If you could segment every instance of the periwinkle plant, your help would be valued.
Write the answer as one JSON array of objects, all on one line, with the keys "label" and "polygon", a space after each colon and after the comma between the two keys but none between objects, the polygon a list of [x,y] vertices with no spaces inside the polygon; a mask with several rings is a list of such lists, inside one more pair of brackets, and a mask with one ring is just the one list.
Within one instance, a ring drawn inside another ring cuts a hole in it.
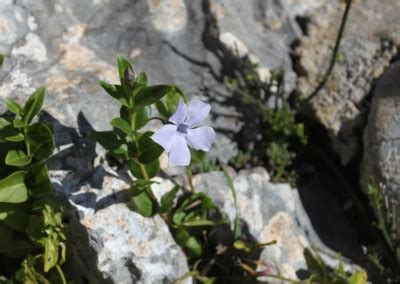
[{"label": "periwinkle plant", "polygon": [[[99,82],[105,91],[120,103],[120,116],[115,118],[110,122],[114,130],[108,131],[93,132],[91,136],[106,149],[108,153],[122,160],[127,164],[134,179],[129,190],[132,207],[143,216],[150,217],[158,213],[170,224],[183,224],[196,225],[192,221],[196,220],[197,224],[211,224],[197,221],[204,220],[204,211],[215,207],[209,198],[201,194],[192,195],[180,205],[184,208],[194,202],[203,204],[191,210],[177,208],[174,216],[169,216],[179,187],[175,187],[158,201],[151,188],[152,180],[160,171],[160,157],[164,149],[169,155],[169,166],[189,166],[191,159],[188,145],[197,150],[208,151],[214,139],[215,133],[211,127],[199,127],[210,110],[210,106],[199,100],[194,100],[186,107],[184,95],[177,87],[169,85],[160,85],[148,86],[148,81],[145,73],[139,73],[136,77],[131,65],[125,58],[118,56],[117,60],[120,80],[120,84],[113,85],[103,82]],[[156,133],[148,130],[143,130],[148,123],[156,118],[165,124]],[[192,151],[193,160],[204,158],[204,153]],[[152,110],[158,109],[158,116],[152,116]],[[201,212],[197,212],[197,208],[202,208]]]},{"label": "periwinkle plant", "polygon": [[[33,283],[49,283],[50,280],[66,283],[60,266],[65,260],[66,248],[60,206],[55,203],[52,195],[53,191],[45,162],[55,149],[52,127],[46,124],[34,121],[42,108],[45,92],[44,88],[39,88],[26,102],[23,106],[14,101],[4,99],[9,112],[0,118],[0,282],[7,278],[14,282]],[[4,58],[0,54],[0,66]]]}]

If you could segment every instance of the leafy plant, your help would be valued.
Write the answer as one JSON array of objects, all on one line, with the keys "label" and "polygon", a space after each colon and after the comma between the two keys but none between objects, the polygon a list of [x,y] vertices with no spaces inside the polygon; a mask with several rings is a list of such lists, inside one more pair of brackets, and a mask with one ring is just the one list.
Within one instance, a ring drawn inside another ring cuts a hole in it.
[{"label": "leafy plant", "polygon": [[368,193],[372,208],[376,218],[375,226],[381,234],[383,245],[377,245],[369,249],[368,254],[370,260],[380,273],[387,283],[396,283],[400,282],[400,231],[398,227],[399,222],[397,212],[398,206],[398,202],[394,200],[394,199],[384,195],[386,190],[384,185],[379,185],[379,186],[372,182],[368,186]]},{"label": "leafy plant", "polygon": [[[63,232],[62,215],[58,205],[54,203],[52,196],[52,189],[45,161],[52,154],[54,147],[53,131],[50,125],[33,121],[42,108],[45,94],[45,88],[40,88],[29,97],[25,104],[21,105],[14,101],[5,99],[4,103],[10,112],[0,119],[0,264],[0,273],[14,281],[29,283],[50,283],[47,279],[57,272],[60,278],[65,280],[60,267],[65,260],[65,236]],[[22,268],[17,270],[22,261]],[[1,56],[0,63],[4,60]]]},{"label": "leafy plant", "polygon": [[[160,85],[148,86],[148,81],[146,73],[139,73],[136,77],[132,65],[124,58],[118,55],[117,59],[120,82],[120,84],[114,85],[104,82],[100,82],[100,84],[106,92],[121,104],[119,117],[114,118],[110,123],[113,128],[111,131],[101,131],[91,133],[91,137],[104,147],[111,155],[121,160],[128,165],[130,172],[134,178],[129,189],[130,195],[130,201],[133,209],[145,217],[151,217],[158,213],[165,217],[165,213],[173,203],[170,202],[160,205],[151,188],[152,180],[159,173],[160,167],[160,163],[159,158],[164,150],[160,145],[156,143],[150,138],[154,133],[153,131],[143,130],[150,120],[157,119],[163,121],[172,114],[183,95],[177,87],[168,85]],[[159,110],[160,117],[152,117],[152,106]],[[170,200],[173,196],[169,197],[165,196],[164,200]]]},{"label": "leafy plant", "polygon": [[291,168],[296,153],[300,151],[301,147],[307,143],[307,137],[305,132],[304,125],[296,120],[296,108],[292,107],[283,93],[283,78],[281,73],[273,72],[269,80],[263,81],[256,70],[257,66],[246,59],[244,59],[237,63],[237,72],[226,80],[226,84],[228,88],[233,94],[237,102],[238,109],[241,114],[244,125],[238,134],[237,139],[240,149],[239,156],[235,158],[232,162],[235,167],[243,167],[247,164],[264,166],[268,169],[273,181],[277,182],[284,181],[293,182],[295,176]]},{"label": "leafy plant", "polygon": [[367,284],[367,274],[364,270],[360,270],[353,273],[346,272],[342,261],[340,261],[338,266],[334,269],[329,268],[325,263],[321,257],[316,249],[306,249],[304,253],[307,262],[308,270],[310,277],[301,283],[312,283],[335,284]]}]

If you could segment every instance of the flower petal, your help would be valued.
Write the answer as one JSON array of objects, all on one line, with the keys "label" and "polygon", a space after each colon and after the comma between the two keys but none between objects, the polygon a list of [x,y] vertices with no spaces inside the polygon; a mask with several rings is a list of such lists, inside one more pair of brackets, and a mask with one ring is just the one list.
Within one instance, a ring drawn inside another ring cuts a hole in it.
[{"label": "flower petal", "polygon": [[169,153],[169,165],[170,167],[177,166],[186,166],[190,164],[190,158],[191,160],[190,154],[189,147],[188,149],[187,143],[183,135],[176,135],[176,136],[170,152]]},{"label": "flower petal", "polygon": [[200,127],[195,129],[188,129],[188,133],[186,137],[186,139],[191,147],[197,150],[208,151],[214,141],[215,137],[215,133],[212,127],[205,126],[204,127]]},{"label": "flower petal", "polygon": [[194,99],[189,103],[188,110],[187,120],[186,120],[185,124],[190,125],[188,126],[192,128],[200,125],[210,112],[211,106],[198,99]]},{"label": "flower petal", "polygon": [[176,110],[174,114],[169,118],[169,121],[177,125],[181,124],[182,123],[186,120],[188,112],[188,110],[186,104],[182,101],[184,100],[180,100]]},{"label": "flower petal", "polygon": [[164,148],[166,152],[169,152],[175,140],[175,137],[177,133],[177,125],[168,124],[163,126],[151,136],[152,140],[159,144],[160,145]]}]

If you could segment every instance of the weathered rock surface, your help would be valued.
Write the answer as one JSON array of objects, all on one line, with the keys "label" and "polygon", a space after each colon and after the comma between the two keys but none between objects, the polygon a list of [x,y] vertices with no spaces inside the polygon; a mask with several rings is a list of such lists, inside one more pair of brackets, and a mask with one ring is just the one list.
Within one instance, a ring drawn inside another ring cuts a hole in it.
[{"label": "weathered rock surface", "polygon": [[[158,216],[151,218],[145,218],[131,210],[129,203],[128,191],[130,178],[125,172],[117,173],[104,162],[104,150],[99,147],[96,154],[95,143],[84,136],[91,130],[89,123],[79,116],[79,130],[63,126],[47,115],[41,118],[53,124],[56,132],[56,143],[59,149],[49,162],[50,175],[58,198],[64,201],[67,215],[66,229],[68,244],[68,275],[77,283],[171,283],[189,271],[186,257],[181,249],[174,240],[165,222]],[[160,196],[173,187],[172,183],[164,180],[163,185],[157,191]]]},{"label": "weathered rock surface", "polygon": [[[296,76],[291,67],[290,43],[300,35],[300,29],[294,18],[324,4],[328,0],[315,0],[301,1],[283,0],[270,2],[259,0],[243,5],[242,1],[185,1],[181,0],[163,1],[96,0],[92,1],[35,1],[19,0],[15,1],[0,1],[0,51],[7,56],[1,75],[0,97],[15,98],[22,102],[37,86],[46,85],[47,91],[46,110],[66,126],[77,127],[77,116],[81,111],[95,129],[105,129],[109,127],[109,122],[118,112],[117,104],[96,84],[99,79],[113,82],[118,81],[114,58],[118,53],[130,58],[138,70],[147,72],[153,83],[169,83],[178,85],[187,95],[209,97],[214,105],[214,114],[219,116],[210,121],[215,127],[230,131],[237,131],[240,126],[234,108],[219,105],[222,97],[216,94],[226,92],[223,82],[223,75],[230,67],[232,58],[225,53],[238,49],[241,56],[248,56],[260,64],[260,68],[281,69],[285,72],[287,91],[293,90]],[[213,154],[226,161],[236,153],[235,143],[228,140],[227,136],[220,134]]]},{"label": "weathered rock surface", "polygon": [[[261,253],[260,260],[266,263],[273,274],[277,274],[294,279],[298,277],[302,270],[306,270],[307,266],[304,255],[304,250],[312,245],[319,247],[322,251],[322,256],[329,265],[337,266],[337,260],[333,251],[324,245],[315,232],[300,200],[297,190],[292,188],[287,184],[274,184],[270,182],[268,173],[263,168],[257,168],[253,170],[239,172],[234,178],[234,185],[237,191],[238,209],[242,225],[254,239],[260,243],[266,243],[276,240],[277,244],[266,247]],[[230,220],[234,220],[236,212],[230,190],[227,185],[225,175],[221,172],[214,172],[195,176],[193,182],[197,191],[205,192],[215,201],[221,211],[228,216]],[[266,269],[260,265],[259,270]]]},{"label": "weathered rock surface", "polygon": [[[361,133],[368,109],[364,103],[373,86],[375,81],[384,71],[396,54],[400,45],[400,33],[397,27],[400,25],[400,19],[398,13],[400,2],[396,0],[388,0],[380,1],[369,0],[365,1],[353,1],[340,51],[341,60],[336,64],[334,71],[327,85],[312,102],[314,112],[318,120],[327,128],[330,133],[334,147],[341,157],[343,165],[348,163],[361,148]],[[331,4],[323,6],[311,16],[307,25],[307,35],[301,39],[300,45],[296,52],[299,58],[298,71],[301,75],[298,82],[298,90],[305,95],[310,95],[319,82],[323,73],[327,70],[331,54],[336,38],[344,8],[344,1],[336,1]]]},{"label": "weathered rock surface", "polygon": [[365,190],[369,182],[383,183],[386,188],[385,194],[397,201],[400,201],[400,80],[400,64],[398,63],[391,66],[378,81],[374,92],[367,126],[364,133],[364,149],[361,173],[361,181]]}]

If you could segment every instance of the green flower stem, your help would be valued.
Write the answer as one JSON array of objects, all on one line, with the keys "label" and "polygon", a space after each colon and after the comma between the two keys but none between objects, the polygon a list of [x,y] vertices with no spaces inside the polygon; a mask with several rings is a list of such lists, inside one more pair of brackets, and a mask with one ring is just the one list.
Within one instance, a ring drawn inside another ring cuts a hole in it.
[{"label": "green flower stem", "polygon": [[334,68],[335,64],[337,60],[337,56],[345,28],[347,21],[350,9],[352,2],[352,0],[346,0],[346,5],[344,13],[341,24],[339,30],[335,45],[332,55],[329,67],[318,86],[317,87],[314,91],[309,97],[305,99],[304,103],[308,102],[316,96],[317,96],[320,91],[326,84]]},{"label": "green flower stem", "polygon": [[187,173],[188,177],[189,185],[190,192],[194,193],[195,189],[194,191],[193,181],[192,178],[193,180],[192,170],[190,164],[187,168]]},{"label": "green flower stem", "polygon": [[[385,222],[384,217],[382,214],[381,207],[378,200],[378,197],[374,197],[376,198],[373,198],[373,203],[372,203],[378,222],[378,227],[381,231],[388,246],[389,246],[390,250],[394,252],[394,247],[387,229]],[[382,193],[378,192],[374,195],[380,194]],[[379,190],[381,189],[376,189]]]},{"label": "green flower stem", "polygon": [[[153,192],[150,185],[146,187],[146,191],[148,195],[149,195],[157,209],[157,211],[160,209],[160,205],[157,198],[156,197]],[[146,181],[150,181],[146,170],[143,164],[139,162],[139,166],[142,174],[144,178]],[[170,222],[167,215],[165,214],[159,214],[164,221],[168,224],[170,224]]]},{"label": "green flower stem", "polygon": [[[160,206],[156,197],[152,191],[150,186],[147,186],[146,188],[146,192],[148,193],[152,200],[155,205],[156,205],[158,209]],[[147,172],[143,164],[139,163],[139,165],[141,172],[143,176],[146,181],[150,181],[149,177],[148,176]]]},{"label": "green flower stem", "polygon": [[177,284],[185,283],[184,282],[185,280],[191,277],[196,277],[200,275],[201,274],[197,271],[190,271],[188,272],[181,277],[177,279],[177,280],[172,283]]},{"label": "green flower stem", "polygon": [[60,277],[61,281],[62,284],[67,284],[67,282],[63,272],[61,268],[57,263],[56,266],[55,266],[57,270]]}]

